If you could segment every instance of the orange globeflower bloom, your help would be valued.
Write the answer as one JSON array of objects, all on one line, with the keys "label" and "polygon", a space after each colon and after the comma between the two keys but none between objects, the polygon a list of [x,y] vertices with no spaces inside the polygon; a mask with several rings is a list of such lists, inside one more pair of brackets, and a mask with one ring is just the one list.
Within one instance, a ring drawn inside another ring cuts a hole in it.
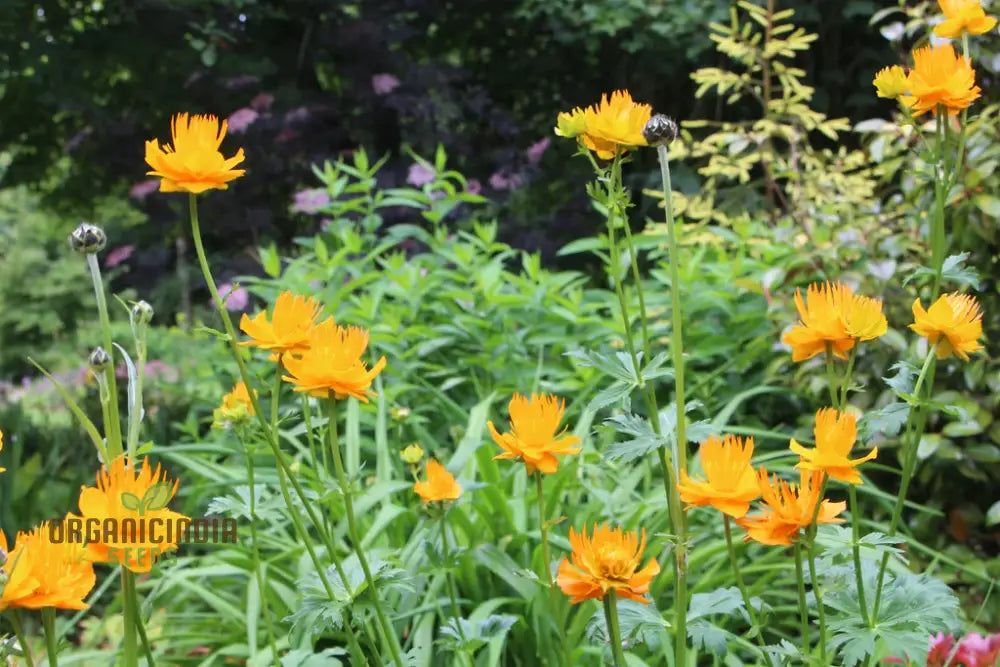
[{"label": "orange globeflower bloom", "polygon": [[578,446],[582,441],[574,435],[564,435],[569,426],[557,433],[565,408],[565,402],[552,395],[540,395],[532,394],[530,399],[515,392],[509,404],[509,410],[511,431],[503,434],[499,433],[492,422],[488,421],[488,427],[495,442],[505,451],[493,459],[519,459],[525,462],[529,475],[537,469],[546,474],[556,473],[558,465],[556,455],[575,454],[582,450]]},{"label": "orange globeflower bloom", "polygon": [[240,329],[249,336],[252,340],[239,342],[240,346],[254,346],[271,352],[270,361],[277,361],[280,355],[288,353],[300,353],[309,348],[309,335],[324,307],[313,298],[293,294],[288,290],[279,295],[275,302],[271,319],[268,319],[266,311],[260,312],[251,319],[247,314],[243,314],[240,321]]},{"label": "orange globeflower bloom", "polygon": [[[89,558],[96,562],[118,563],[135,573],[149,572],[160,555],[176,548],[190,522],[188,517],[168,509],[167,505],[176,493],[178,481],[170,482],[158,464],[154,470],[144,458],[140,470],[127,456],[121,456],[97,473],[96,487],[84,487],[80,492],[79,507],[82,517],[70,515],[71,519],[83,519],[85,527],[89,521],[103,527],[94,541],[88,541],[86,547]],[[104,526],[110,526],[113,530],[107,531]]]},{"label": "orange globeflower bloom", "polygon": [[984,349],[978,341],[982,334],[982,315],[979,304],[974,296],[957,293],[944,294],[925,312],[919,298],[913,302],[912,309],[915,321],[910,328],[933,344],[937,344],[936,353],[938,360],[954,355],[965,361],[969,360],[968,353]]},{"label": "orange globeflower bloom", "polygon": [[294,391],[307,392],[312,396],[326,398],[332,393],[337,400],[352,396],[363,402],[368,403],[368,397],[377,395],[369,389],[373,379],[385,368],[386,360],[384,356],[369,370],[361,358],[368,346],[369,331],[358,327],[338,327],[330,317],[314,327],[310,334],[308,349],[299,356],[287,354],[281,358],[289,374],[281,377],[286,381],[295,384]]},{"label": "orange globeflower bloom", "polygon": [[610,529],[607,525],[599,527],[595,524],[592,536],[588,538],[585,527],[580,535],[570,527],[569,538],[572,549],[572,564],[565,556],[559,564],[557,582],[564,594],[571,597],[570,604],[576,604],[590,598],[603,599],[611,589],[618,595],[648,605],[650,601],[645,597],[652,579],[661,570],[658,562],[653,558],[643,569],[637,571],[647,541],[644,528],[639,540],[635,532],[624,533],[621,528]]},{"label": "orange globeflower bloom", "polygon": [[420,496],[425,503],[457,500],[460,496],[462,488],[444,466],[432,459],[427,462],[427,481],[418,481],[414,484],[413,491]]},{"label": "orange globeflower bloom", "polygon": [[82,543],[70,540],[53,541],[49,523],[45,522],[28,533],[18,533],[14,549],[8,553],[8,547],[5,536],[0,530],[0,546],[7,559],[0,565],[0,569],[8,579],[0,595],[0,611],[10,608],[41,609],[45,607],[80,610],[88,607],[84,600],[94,587],[96,579],[92,564],[85,556],[85,549]]},{"label": "orange globeflower bloom", "polygon": [[[231,392],[222,397],[222,405],[213,411],[213,428],[229,428],[231,424],[245,420],[255,415],[251,396],[244,382],[240,381],[236,384]],[[256,389],[253,396],[257,395]]]},{"label": "orange globeflower bloom", "polygon": [[824,472],[834,479],[850,484],[858,485],[863,483],[856,466],[877,456],[878,448],[874,447],[864,458],[852,460],[848,458],[857,438],[856,417],[849,413],[841,413],[832,407],[817,411],[814,430],[816,449],[807,449],[793,439],[790,444],[791,451],[799,455],[801,460],[797,467],[803,470]]},{"label": "orange globeflower bloom", "polygon": [[907,75],[903,68],[897,65],[884,68],[878,72],[874,78],[873,83],[877,90],[878,97],[892,99],[898,98],[906,93],[908,89]]},{"label": "orange globeflower bloom", "polygon": [[[822,486],[822,473],[814,471],[801,471],[799,487],[776,477],[771,481],[765,468],[759,471],[759,482],[764,502],[763,513],[756,515],[748,515],[738,519],[736,523],[748,531],[745,541],[753,540],[766,545],[791,545],[801,529],[811,525]],[[827,500],[823,500],[816,518],[816,523],[839,523],[844,521],[836,517],[846,509],[846,502],[833,503]]]},{"label": "orange globeflower bloom", "polygon": [[981,94],[981,88],[975,84],[975,72],[969,59],[956,53],[951,43],[935,47],[929,46],[912,51],[914,66],[907,78],[909,93],[901,98],[902,102],[909,107],[916,117],[931,110],[936,113],[939,106],[944,108],[950,115],[954,115],[971,105]]},{"label": "orange globeflower bloom", "polygon": [[730,516],[737,518],[744,516],[749,508],[749,503],[761,495],[756,473],[750,463],[754,448],[753,437],[745,439],[727,434],[723,440],[713,436],[701,443],[699,452],[707,481],[690,481],[686,470],[681,470],[681,478],[678,488],[681,500],[687,503],[689,507],[710,505]]},{"label": "orange globeflower bloom", "polygon": [[964,32],[971,34],[983,34],[993,29],[997,24],[997,19],[986,15],[979,0],[939,0],[939,5],[946,19],[934,28],[934,34],[939,37],[946,38],[957,38]]},{"label": "orange globeflower bloom", "polygon": [[219,148],[227,130],[227,121],[223,120],[220,129],[217,117],[210,115],[198,115],[190,116],[186,113],[179,113],[172,118],[171,127],[173,146],[166,144],[161,148],[155,138],[145,143],[145,160],[152,169],[146,174],[161,177],[160,192],[186,192],[197,194],[210,189],[228,189],[228,182],[244,175],[245,170],[232,168],[244,161],[244,153],[241,147],[232,158],[224,158]]},{"label": "orange globeflower bloom", "polygon": [[835,357],[847,358],[846,352],[858,342],[876,339],[887,332],[887,320],[882,312],[882,300],[856,295],[848,285],[841,283],[815,283],[808,286],[806,300],[802,299],[801,291],[796,289],[795,302],[801,321],[782,337],[782,341],[792,347],[794,361],[804,361],[826,350],[828,343]]},{"label": "orange globeflower bloom", "polygon": [[583,109],[576,108],[571,111],[558,114],[555,133],[560,136],[573,138],[578,137],[587,148],[593,151],[602,159],[612,159],[618,151],[623,152],[633,147],[648,145],[642,131],[652,114],[651,105],[635,103],[628,91],[620,90],[612,93],[610,97],[604,94],[600,103]]}]

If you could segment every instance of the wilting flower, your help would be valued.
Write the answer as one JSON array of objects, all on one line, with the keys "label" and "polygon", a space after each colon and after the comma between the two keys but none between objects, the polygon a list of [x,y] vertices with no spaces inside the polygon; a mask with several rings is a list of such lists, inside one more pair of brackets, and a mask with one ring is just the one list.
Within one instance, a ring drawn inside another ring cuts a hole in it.
[{"label": "wilting flower", "polygon": [[92,564],[86,557],[83,543],[67,540],[53,542],[49,523],[45,522],[28,533],[18,533],[14,549],[8,552],[8,545],[4,534],[0,530],[0,552],[6,555],[6,562],[0,561],[0,570],[7,579],[6,583],[0,587],[0,611],[10,608],[40,609],[48,607],[62,609],[86,609],[88,605],[84,601],[95,585],[96,579]]},{"label": "wilting flower", "polygon": [[611,591],[622,597],[647,605],[650,601],[644,596],[648,591],[651,580],[661,570],[658,563],[654,558],[642,569],[638,570],[646,543],[646,536],[643,528],[640,540],[634,532],[625,532],[620,528],[610,529],[607,525],[599,527],[595,524],[592,536],[587,537],[586,528],[579,535],[570,527],[569,536],[572,564],[565,556],[559,564],[557,582],[563,593],[570,597],[570,603],[575,604],[591,598],[602,599]]},{"label": "wilting flower", "polygon": [[488,427],[494,440],[504,451],[493,459],[519,459],[525,462],[529,475],[537,469],[544,473],[556,473],[558,465],[557,455],[574,454],[579,452],[581,440],[572,434],[564,435],[568,427],[557,433],[565,408],[565,402],[552,395],[533,395],[529,398],[515,393],[509,402],[510,431],[501,435],[489,420]]},{"label": "wilting flower", "polygon": [[878,448],[874,447],[865,457],[857,459],[849,459],[849,455],[855,443],[857,435],[856,418],[853,414],[839,412],[833,408],[825,408],[817,411],[814,432],[816,445],[815,449],[806,449],[792,438],[790,445],[791,451],[799,455],[801,460],[797,467],[803,470],[825,472],[832,478],[850,484],[858,485],[863,483],[856,466],[877,456]]},{"label": "wilting flower", "polygon": [[986,15],[979,0],[939,0],[939,4],[946,20],[934,28],[934,35],[943,38],[957,38],[964,32],[977,35],[987,33],[997,25],[997,19]]},{"label": "wilting flower", "polygon": [[873,83],[876,88],[878,97],[892,99],[898,98],[906,93],[908,89],[908,84],[907,75],[903,68],[897,65],[882,68],[874,77]]},{"label": "wilting flower", "polygon": [[400,451],[400,456],[403,461],[414,466],[423,458],[424,452],[419,444],[414,443]]},{"label": "wilting flower", "polygon": [[805,302],[800,290],[796,289],[795,302],[801,321],[782,337],[782,341],[792,347],[793,361],[797,362],[809,359],[830,347],[835,357],[846,358],[846,353],[859,341],[871,340],[886,334],[887,322],[882,312],[882,300],[855,295],[850,287],[841,283],[814,284],[808,286]]},{"label": "wilting flower", "polygon": [[651,105],[634,103],[628,91],[620,90],[608,95],[604,94],[600,103],[582,110],[577,108],[568,113],[560,113],[557,117],[556,135],[567,137],[579,137],[587,148],[593,151],[602,159],[610,159],[619,151],[623,151],[636,146],[646,146],[646,140],[643,135],[643,130],[652,115]]},{"label": "wilting flower", "polygon": [[80,492],[79,507],[84,525],[91,523],[102,527],[96,540],[88,540],[86,547],[88,558],[96,562],[118,563],[134,572],[148,572],[160,555],[167,551],[176,549],[178,541],[184,536],[181,526],[190,523],[189,518],[166,507],[177,491],[178,481],[170,482],[158,464],[154,470],[145,459],[139,469],[135,462],[122,455],[97,473],[96,487],[84,487]]},{"label": "wilting flower", "polygon": [[[253,405],[250,394],[244,382],[240,381],[236,384],[231,392],[223,396],[221,406],[213,410],[213,428],[224,429],[229,428],[231,424],[243,421],[255,416]],[[258,395],[255,389],[254,396]]]},{"label": "wilting flower", "polygon": [[[770,478],[765,468],[758,473],[764,507],[761,514],[745,516],[737,520],[738,524],[747,530],[746,541],[753,540],[766,545],[791,545],[801,529],[811,525],[821,491],[822,473],[814,471],[801,471],[799,487],[776,477]],[[816,518],[816,523],[838,523],[844,521],[836,517],[847,507],[845,502],[834,503],[823,500]]]},{"label": "wilting flower", "polygon": [[427,462],[427,481],[419,481],[415,483],[413,489],[415,493],[421,497],[424,502],[453,501],[459,499],[462,489],[453,476],[438,462],[432,459]]},{"label": "wilting flower", "polygon": [[688,507],[710,505],[730,516],[737,518],[744,516],[749,508],[749,503],[761,495],[756,473],[750,463],[754,448],[753,438],[745,439],[727,434],[724,439],[713,436],[700,444],[699,453],[707,481],[694,481],[689,478],[686,470],[681,470],[681,478],[678,488],[681,500],[688,503]]},{"label": "wilting flower", "polygon": [[145,160],[152,169],[146,174],[161,177],[160,192],[189,192],[195,194],[211,189],[228,189],[228,182],[244,175],[245,170],[232,168],[244,161],[244,153],[241,147],[232,158],[224,158],[219,148],[227,130],[227,121],[222,121],[220,129],[218,117],[210,115],[198,115],[190,116],[186,113],[179,113],[172,118],[171,124],[173,145],[167,144],[161,148],[155,138],[145,143]]},{"label": "wilting flower", "polygon": [[386,360],[383,355],[369,371],[361,357],[367,348],[369,340],[369,331],[359,327],[342,327],[335,324],[331,317],[313,328],[310,334],[308,348],[298,357],[288,354],[281,358],[288,373],[282,379],[296,385],[294,391],[307,392],[314,397],[327,397],[332,393],[338,400],[352,396],[365,403],[369,402],[367,397],[377,395],[369,389],[373,379],[385,368]]},{"label": "wilting flower", "polygon": [[929,46],[912,51],[914,66],[907,77],[908,93],[900,99],[917,116],[930,111],[936,112],[939,106],[944,107],[948,114],[954,115],[971,105],[981,95],[981,88],[975,84],[975,72],[969,59],[956,53],[952,45],[948,43],[935,47]]},{"label": "wilting flower", "polygon": [[265,310],[251,318],[244,313],[240,321],[240,329],[252,339],[238,343],[244,346],[253,346],[272,352],[270,360],[275,361],[283,354],[304,352],[309,346],[309,336],[323,308],[321,304],[313,298],[295,295],[288,291],[280,294],[275,303],[270,321]]},{"label": "wilting flower", "polygon": [[926,312],[919,299],[915,300],[912,307],[915,322],[909,327],[936,347],[936,353],[938,360],[954,355],[965,361],[969,360],[968,354],[983,349],[978,341],[982,334],[982,315],[978,302],[974,296],[956,293],[942,295]]}]

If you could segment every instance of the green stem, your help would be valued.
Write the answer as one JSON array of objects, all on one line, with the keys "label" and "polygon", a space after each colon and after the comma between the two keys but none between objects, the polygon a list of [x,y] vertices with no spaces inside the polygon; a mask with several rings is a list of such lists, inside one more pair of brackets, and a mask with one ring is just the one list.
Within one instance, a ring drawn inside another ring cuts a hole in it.
[{"label": "green stem", "polygon": [[841,386],[841,382],[838,381],[834,365],[834,359],[832,343],[828,341],[826,343],[826,352],[825,357],[827,378],[831,404],[831,407],[836,407],[838,403],[837,398],[837,387]]},{"label": "green stem", "polygon": [[123,453],[123,446],[117,394],[114,357],[115,352],[112,340],[110,321],[106,298],[98,260],[96,253],[88,253],[86,257],[94,289],[103,339],[103,345],[111,360],[104,372],[109,396],[108,401],[109,420],[105,425],[105,435],[107,439],[107,451],[112,460],[104,462],[109,465],[112,461]]},{"label": "green stem", "polygon": [[23,629],[20,611],[12,608],[10,618],[14,632],[21,650],[23,656],[28,667],[35,667],[35,663],[31,648]]},{"label": "green stem", "polygon": [[808,657],[811,653],[809,634],[809,625],[802,560],[802,554],[801,543],[797,540],[794,546],[794,551],[800,615],[800,631],[802,635],[803,651],[803,656]]},{"label": "green stem", "polygon": [[614,661],[615,667],[625,667],[626,663],[623,652],[618,613],[616,596],[613,589],[608,591],[604,599],[604,608],[611,648]]},{"label": "green stem", "polygon": [[[316,444],[313,429],[309,397],[307,393],[302,393],[301,398],[304,422],[306,429],[306,434],[313,468],[316,473],[318,480],[319,462],[316,453]],[[320,447],[322,452],[323,470],[328,470],[326,448]]]},{"label": "green stem", "polygon": [[543,566],[545,579],[549,588],[550,600],[552,603],[552,613],[555,612],[556,595],[554,582],[551,569],[551,559],[544,501],[542,473],[536,469],[534,473],[538,502],[538,516],[540,528],[544,562]]},{"label": "green stem", "polygon": [[328,415],[329,421],[330,447],[336,474],[344,499],[345,511],[351,540],[365,577],[368,591],[371,597],[378,621],[395,663],[400,667],[404,665],[401,654],[397,636],[382,607],[376,584],[365,555],[357,525],[353,507],[352,492],[344,468],[339,443],[337,417],[337,400],[331,393],[328,404],[329,410]]},{"label": "green stem", "polygon": [[41,614],[43,625],[43,629],[46,642],[47,653],[47,657],[50,667],[58,667],[58,645],[55,627],[55,609],[52,607],[46,607],[41,609]]},{"label": "green stem", "polygon": [[933,167],[934,173],[935,206],[931,223],[931,246],[934,275],[932,293],[932,299],[936,299],[940,292],[940,287],[942,276],[944,256],[946,249],[946,243],[944,225],[944,214],[946,193],[945,184],[941,179],[946,178],[941,172],[946,168],[943,166],[945,146],[945,131],[946,115],[939,104],[936,114],[936,126],[937,144]]},{"label": "green stem", "polygon": [[138,611],[135,606],[134,598],[131,593],[131,587],[134,583],[134,575],[122,565],[121,572],[123,621],[123,667],[137,667],[138,663],[137,619]]},{"label": "green stem", "polygon": [[281,378],[282,372],[280,363],[274,368],[276,369],[274,382],[272,386],[270,412],[270,425],[273,433],[278,433],[278,417],[281,385],[282,381]]},{"label": "green stem", "polygon": [[850,384],[854,369],[859,341],[855,341],[855,345],[851,349],[847,369],[841,385],[840,402],[839,410],[841,413],[845,412],[848,402],[848,396]]},{"label": "green stem", "polygon": [[[327,548],[327,552],[334,564],[345,588],[349,588],[347,577],[337,556],[331,536],[320,521],[297,479],[291,473],[280,449],[276,435],[262,411],[256,393],[250,389],[252,383],[238,344],[238,340],[229,314],[217,290],[203,246],[197,209],[196,196],[192,193],[189,197],[189,211],[193,239],[201,270],[225,329],[232,353],[242,380],[246,386],[253,410],[274,456],[277,468],[279,487],[290,518],[314,566],[326,593],[331,601],[336,601],[336,595],[327,577],[325,568],[319,560],[309,534],[301,520],[298,507],[293,503],[288,490],[288,481],[292,485],[310,521],[320,534]],[[343,614],[344,624],[353,661],[361,665],[368,664],[360,648],[346,609]]]},{"label": "green stem", "polygon": [[825,618],[825,611],[822,596],[822,591],[820,583],[817,577],[817,573],[815,563],[815,540],[811,537],[808,544],[808,565],[812,587],[817,606],[819,622],[820,638],[819,636],[820,659],[820,664],[827,665],[826,648],[827,636]]},{"label": "green stem", "polygon": [[740,570],[737,557],[732,538],[731,519],[728,514],[723,514],[726,542],[729,555],[731,568],[733,572],[751,623],[751,632],[754,632],[759,646],[763,649],[765,645],[763,638],[762,628],[758,626],[756,613],[752,605],[750,596],[745,584],[744,579]]},{"label": "green stem", "polygon": [[134,575],[130,572],[130,579],[129,594],[131,598],[135,612],[134,619],[140,645],[146,658],[148,667],[153,667],[155,664],[150,644],[141,615],[141,606],[139,603],[137,588]]},{"label": "green stem", "polygon": [[141,422],[142,404],[142,396],[147,350],[145,339],[146,328],[144,324],[141,329],[141,338],[136,340],[137,356],[135,363],[136,369],[136,385],[133,392],[133,398],[130,409],[126,447],[129,459],[134,460],[138,446],[139,428]]},{"label": "green stem", "polygon": [[463,642],[467,641],[461,622],[461,613],[457,598],[457,588],[450,567],[450,559],[447,535],[447,513],[442,513],[441,522],[442,557],[445,563],[447,585],[452,609],[452,614],[455,621],[459,636]]},{"label": "green stem", "polygon": [[848,484],[852,529],[852,548],[857,591],[863,622],[866,626],[870,624],[864,587],[862,565],[860,553],[859,537],[860,509],[858,505],[855,484]]},{"label": "green stem", "polygon": [[[267,591],[264,574],[261,565],[257,527],[255,481],[253,454],[253,447],[245,446],[246,469],[249,488],[249,512],[251,539],[251,557],[261,601],[261,606],[264,618],[266,631],[275,667],[280,666],[280,657],[277,649],[272,619],[267,597]],[[256,650],[256,637],[248,637],[248,642],[251,652],[251,658]]]}]

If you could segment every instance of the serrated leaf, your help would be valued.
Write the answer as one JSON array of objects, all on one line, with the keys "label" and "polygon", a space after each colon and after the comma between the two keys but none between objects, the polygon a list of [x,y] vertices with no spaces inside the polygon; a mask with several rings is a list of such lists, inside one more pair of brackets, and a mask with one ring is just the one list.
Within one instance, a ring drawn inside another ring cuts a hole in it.
[{"label": "serrated leaf", "polygon": [[617,432],[633,436],[632,438],[624,441],[618,441],[609,446],[604,455],[604,459],[612,461],[617,460],[626,463],[642,457],[669,443],[664,437],[656,435],[649,423],[646,419],[633,414],[623,414],[606,419],[604,423],[613,427]]},{"label": "serrated leaf", "polygon": [[[965,260],[969,258],[969,253],[965,252],[955,255],[949,255],[942,264],[941,275],[942,281],[955,283],[961,286],[968,285],[977,291],[980,287],[980,282],[978,274],[975,270],[965,265]],[[935,271],[928,267],[918,267],[903,282],[904,286],[916,278],[925,276],[932,277],[936,275]]]},{"label": "serrated leaf", "polygon": [[899,395],[908,397],[912,394],[915,381],[920,371],[913,365],[905,361],[898,361],[890,367],[890,371],[894,371],[897,373],[890,377],[883,377],[883,381],[895,392]]},{"label": "serrated leaf", "polygon": [[[598,368],[606,374],[621,381],[633,384],[639,384],[630,356],[626,353],[616,351],[614,359],[608,356],[592,350],[577,349],[568,351],[564,355],[580,360],[581,365]],[[641,352],[637,354],[641,364]]]},{"label": "serrated leaf", "polygon": [[877,433],[881,433],[890,437],[898,434],[906,423],[910,413],[910,405],[902,402],[896,402],[865,413],[860,421],[858,429],[864,439]]}]

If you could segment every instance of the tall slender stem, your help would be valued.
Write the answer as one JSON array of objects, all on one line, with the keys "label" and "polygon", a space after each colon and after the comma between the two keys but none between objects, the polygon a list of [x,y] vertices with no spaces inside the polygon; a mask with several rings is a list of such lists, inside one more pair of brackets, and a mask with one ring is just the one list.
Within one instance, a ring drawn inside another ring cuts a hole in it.
[{"label": "tall slender stem", "polygon": [[819,581],[817,577],[817,572],[815,562],[815,541],[814,536],[810,536],[808,546],[808,564],[813,592],[816,601],[819,624],[820,635],[818,644],[820,649],[820,664],[827,664],[826,648],[827,636],[825,618],[825,610],[822,595],[822,589]]},{"label": "tall slender stem", "polygon": [[96,253],[87,253],[86,258],[94,288],[103,340],[103,345],[111,360],[104,372],[108,395],[108,421],[105,425],[105,434],[107,441],[107,450],[112,461],[124,452],[118,403],[114,358],[115,354],[113,345],[108,307],[99,265]]},{"label": "tall slender stem", "polygon": [[555,610],[555,586],[551,569],[551,559],[544,499],[542,473],[536,469],[534,473],[538,503],[538,516],[543,550],[544,566],[544,574],[549,590],[549,597],[553,605],[552,614]]},{"label": "tall slender stem", "polygon": [[936,154],[934,158],[934,181],[935,203],[931,225],[930,236],[934,276],[933,280],[932,299],[936,299],[940,292],[940,286],[942,278],[944,257],[946,250],[945,225],[945,201],[947,194],[945,187],[945,168],[944,164],[945,144],[945,123],[947,123],[947,115],[939,104],[936,114]]},{"label": "tall slender stem", "polygon": [[57,637],[55,627],[55,609],[51,607],[46,607],[41,610],[44,632],[46,643],[47,659],[50,667],[58,667],[58,654]]},{"label": "tall slender stem", "polygon": [[135,386],[132,392],[132,400],[129,407],[130,411],[126,442],[126,450],[129,458],[134,460],[138,446],[139,433],[142,414],[142,395],[147,353],[145,323],[139,329],[139,336],[136,340],[136,375]]},{"label": "tall slender stem", "polygon": [[464,643],[466,638],[461,622],[461,613],[457,598],[457,591],[454,579],[450,567],[450,554],[448,545],[447,530],[447,512],[442,514],[440,522],[441,526],[442,556],[445,562],[447,586],[452,609],[452,614],[460,637]]},{"label": "tall slender stem", "polygon": [[803,652],[804,657],[808,657],[811,653],[809,633],[809,623],[803,571],[801,542],[797,540],[794,546],[794,550],[798,595],[800,614],[800,631],[802,636]]},{"label": "tall slender stem", "polygon": [[123,667],[138,667],[138,648],[136,623],[137,611],[131,591],[131,587],[134,583],[134,575],[123,565],[121,569],[122,598],[123,612]]},{"label": "tall slender stem", "polygon": [[331,393],[328,404],[330,447],[336,474],[343,495],[348,528],[352,543],[365,577],[368,591],[375,609],[377,618],[395,663],[400,667],[404,666],[397,636],[382,607],[375,580],[371,572],[362,544],[355,517],[350,483],[345,472],[339,445],[337,417],[337,400]]},{"label": "tall slender stem", "polygon": [[865,594],[859,540],[860,509],[858,505],[855,484],[848,484],[852,529],[852,548],[857,592],[863,623],[869,625],[869,619],[867,603]]},{"label": "tall slender stem", "polygon": [[141,608],[138,597],[137,587],[134,576],[132,574],[129,592],[133,602],[133,607],[135,611],[134,621],[140,644],[149,666],[155,665],[150,643],[141,616]]},{"label": "tall slender stem", "polygon": [[10,617],[13,629],[23,656],[28,667],[35,667],[35,663],[30,644],[28,643],[26,635],[24,631],[19,609],[12,609]]},{"label": "tall slender stem", "polygon": [[833,350],[832,343],[828,341],[826,343],[826,352],[825,356],[827,380],[831,403],[831,407],[836,407],[838,403],[837,396],[837,387],[841,384],[837,379],[834,364]]},{"label": "tall slender stem", "polygon": [[603,601],[608,633],[615,667],[625,667],[626,663],[623,652],[616,596],[614,590],[609,590]]},{"label": "tall slender stem", "polygon": [[732,538],[731,519],[728,514],[723,514],[726,542],[729,555],[731,568],[733,572],[751,623],[751,629],[756,632],[757,641],[761,648],[765,646],[763,638],[763,628],[759,627],[757,620],[756,613],[753,607],[750,596],[740,569]]},{"label": "tall slender stem", "polygon": [[[246,470],[249,488],[249,515],[251,538],[251,558],[261,602],[267,636],[273,659],[273,663],[276,667],[280,666],[280,657],[277,650],[272,618],[267,597],[267,591],[264,574],[261,567],[259,542],[257,528],[255,475],[253,457],[253,447],[245,445]],[[256,638],[247,638],[252,653],[256,650]]]}]

